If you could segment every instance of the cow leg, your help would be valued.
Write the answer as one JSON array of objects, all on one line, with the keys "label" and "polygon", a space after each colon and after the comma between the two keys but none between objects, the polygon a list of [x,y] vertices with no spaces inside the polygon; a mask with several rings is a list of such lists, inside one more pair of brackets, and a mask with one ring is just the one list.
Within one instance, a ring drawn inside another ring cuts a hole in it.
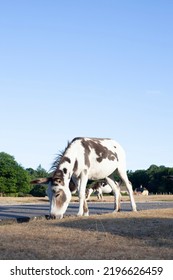
[{"label": "cow leg", "polygon": [[103,198],[102,191],[100,187],[98,191],[99,193],[99,199],[102,200]]},{"label": "cow leg", "polygon": [[100,193],[101,200],[103,200],[103,194],[102,189]]},{"label": "cow leg", "polygon": [[133,211],[137,211],[136,206],[135,200],[134,199],[132,186],[128,179],[126,171],[124,169],[122,170],[123,169],[118,169],[119,174],[121,178],[125,184],[129,194],[131,202],[132,209]]},{"label": "cow leg", "polygon": [[114,207],[114,211],[118,212],[119,210],[120,212],[120,200],[121,198],[120,189],[119,185],[115,184],[113,177],[114,176],[110,176],[106,178],[107,183],[111,186],[114,196],[114,200],[115,202]]},{"label": "cow leg", "polygon": [[101,196],[100,189],[99,189],[96,191],[98,200],[102,199],[101,198]]},{"label": "cow leg", "polygon": [[88,178],[83,172],[80,177],[79,192],[79,210],[77,215],[80,216],[84,215],[87,216],[89,215],[87,203],[86,198],[85,191],[86,193],[86,186],[88,179]]},{"label": "cow leg", "polygon": [[88,204],[87,203],[86,199],[84,200],[83,209],[83,215],[85,216],[89,216]]}]

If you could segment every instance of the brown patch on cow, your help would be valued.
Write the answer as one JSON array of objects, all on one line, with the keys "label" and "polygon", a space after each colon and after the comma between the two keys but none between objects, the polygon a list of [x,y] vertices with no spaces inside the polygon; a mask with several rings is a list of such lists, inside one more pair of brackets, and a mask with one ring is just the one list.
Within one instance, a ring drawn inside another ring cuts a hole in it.
[{"label": "brown patch on cow", "polygon": [[78,169],[78,161],[76,160],[74,164],[73,170],[74,174]]},{"label": "brown patch on cow", "polygon": [[107,183],[105,179],[101,180],[100,180],[94,183],[92,186],[93,191],[95,191],[99,189],[100,187],[104,187]]},{"label": "brown patch on cow", "polygon": [[83,139],[81,139],[81,143],[84,148],[84,152],[85,164],[89,169],[90,166],[89,156],[90,152],[90,147],[88,141],[87,141]]},{"label": "brown patch on cow", "polygon": [[101,186],[100,182],[98,182],[94,183],[94,185],[92,187],[92,188],[94,191],[99,189],[100,185]]},{"label": "brown patch on cow", "polygon": [[72,182],[72,178],[69,183],[69,188],[71,192],[74,192],[77,188],[73,181]]},{"label": "brown patch on cow", "polygon": [[[96,139],[88,140],[82,139],[81,142],[83,146],[85,149],[85,163],[88,163],[89,161],[89,154],[92,148],[93,149],[94,149],[96,153],[97,157],[98,156],[96,160],[99,162],[100,162],[104,159],[106,159],[106,158],[112,161],[114,161],[116,157],[117,161],[118,159],[117,154],[113,152],[103,145],[101,143],[100,139]],[[90,164],[90,162],[88,166],[88,164],[86,164],[89,168]]]},{"label": "brown patch on cow", "polygon": [[65,194],[63,190],[58,190],[55,194],[56,200],[56,204],[57,208],[61,208],[66,201],[67,199]]},{"label": "brown patch on cow", "polygon": [[[119,161],[117,153],[115,151],[115,156],[117,160],[118,161]],[[118,147],[114,146],[115,149]]]},{"label": "brown patch on cow", "polygon": [[71,162],[70,158],[69,158],[65,156],[63,156],[60,161],[60,164],[63,164],[65,162],[71,163]]},{"label": "brown patch on cow", "polygon": [[[81,141],[81,143],[84,148],[84,156],[85,164],[89,169],[90,165],[89,155],[91,151],[91,149],[94,149],[96,153],[97,157],[98,156],[96,160],[101,163],[103,159],[107,159],[113,161],[116,159],[118,162],[118,157],[116,152],[113,152],[106,147],[101,143],[101,141],[106,140],[110,140],[110,138],[92,138],[90,139],[88,138],[77,137],[73,139],[71,143],[75,142],[76,141]],[[116,146],[113,147],[116,148]]]},{"label": "brown patch on cow", "polygon": [[52,178],[52,184],[55,185],[60,185],[64,186],[64,176],[63,171],[58,169],[59,170],[56,170]]}]

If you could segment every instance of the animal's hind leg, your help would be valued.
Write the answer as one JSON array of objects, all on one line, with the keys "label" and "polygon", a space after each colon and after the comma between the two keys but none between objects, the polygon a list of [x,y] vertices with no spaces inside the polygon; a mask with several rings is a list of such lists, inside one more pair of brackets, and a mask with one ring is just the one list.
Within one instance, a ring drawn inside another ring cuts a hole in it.
[{"label": "animal's hind leg", "polygon": [[128,179],[127,174],[125,170],[126,169],[118,169],[118,172],[121,178],[125,184],[127,189],[128,190],[131,202],[132,209],[133,211],[137,211],[136,206],[135,200],[134,199],[132,186]]},{"label": "animal's hind leg", "polygon": [[120,211],[120,202],[121,196],[119,184],[118,186],[114,181],[113,176],[110,175],[110,176],[106,178],[107,183],[111,186],[114,196],[114,202],[115,200],[114,208],[116,212]]}]

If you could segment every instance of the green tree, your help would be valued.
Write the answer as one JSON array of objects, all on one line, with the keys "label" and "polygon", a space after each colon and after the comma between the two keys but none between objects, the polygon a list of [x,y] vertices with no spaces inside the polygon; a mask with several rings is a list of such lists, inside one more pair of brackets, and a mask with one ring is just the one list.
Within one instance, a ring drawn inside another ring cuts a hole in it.
[{"label": "green tree", "polygon": [[32,179],[36,178],[36,170],[35,170],[32,168],[26,168],[26,170],[30,177]]},{"label": "green tree", "polygon": [[173,174],[173,169],[168,167],[152,165],[149,168],[147,171],[148,174],[150,179],[149,182],[149,191],[155,193],[169,193],[169,192],[173,193],[173,182],[167,179],[168,175]]},{"label": "green tree", "polygon": [[133,189],[139,188],[142,184],[142,186],[147,188],[148,187],[149,177],[146,171],[147,170],[137,170],[134,172],[130,171],[130,173],[128,170],[128,177],[133,186]]},{"label": "green tree", "polygon": [[22,167],[16,162],[14,157],[6,153],[2,152],[0,154],[0,192],[9,194],[10,193],[16,193],[20,192],[27,193],[30,189],[30,182],[29,184],[30,179],[28,175],[28,174],[23,167]]},{"label": "green tree", "polygon": [[[31,169],[33,168],[28,168],[27,171],[29,172],[31,179],[38,178],[42,178],[50,176],[50,175],[44,168],[43,169],[41,165],[39,165],[36,170]],[[41,197],[46,195],[46,192],[47,186],[43,184],[44,185],[39,185],[35,184],[37,185],[32,185],[32,190],[31,188],[30,194],[34,196]]]},{"label": "green tree", "polygon": [[48,176],[49,175],[47,171],[43,168],[42,168],[41,164],[37,167],[36,172],[36,177],[40,178],[44,177],[43,178]]},{"label": "green tree", "polygon": [[173,168],[171,168],[163,166],[152,165],[146,170],[137,170],[133,172],[132,171],[128,171],[128,177],[131,182],[132,182],[133,188],[134,189],[141,187],[139,186],[141,185],[149,190],[150,193],[173,193],[173,180],[169,180],[169,175],[173,175]]},{"label": "green tree", "polygon": [[30,176],[31,179],[40,178],[42,178],[50,176],[50,174],[43,168],[42,167],[40,164],[35,171],[33,168],[27,168],[26,170]]},{"label": "green tree", "polygon": [[31,195],[34,196],[38,197],[42,197],[46,196],[46,192],[47,186],[43,185],[34,185],[31,191],[30,192]]}]

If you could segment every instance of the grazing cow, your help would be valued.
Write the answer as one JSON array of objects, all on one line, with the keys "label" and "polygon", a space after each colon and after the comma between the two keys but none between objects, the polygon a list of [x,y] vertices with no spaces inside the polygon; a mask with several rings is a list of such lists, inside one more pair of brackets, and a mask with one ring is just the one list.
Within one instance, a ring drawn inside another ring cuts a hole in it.
[{"label": "grazing cow", "polygon": [[[103,199],[103,194],[108,194],[112,193],[112,189],[110,185],[105,181],[99,181],[94,184],[93,185],[92,187],[88,188],[87,187],[86,194],[86,200],[90,200],[89,199],[92,193],[96,194],[98,198],[99,199]],[[118,185],[118,183],[116,182],[114,183]]]},{"label": "grazing cow", "polygon": [[69,183],[72,176],[76,179],[79,193],[79,208],[78,215],[80,216],[85,215],[86,217],[89,213],[85,195],[86,190],[86,186],[88,179],[94,180],[105,179],[106,181],[111,187],[115,197],[115,211],[120,211],[120,188],[114,183],[113,172],[117,169],[120,177],[126,186],[130,196],[131,204],[133,211],[136,211],[136,205],[134,200],[132,187],[128,179],[126,171],[126,166],[125,153],[122,147],[114,140],[105,138],[85,138],[79,137],[72,140],[68,145],[62,154],[58,156],[53,166],[54,170],[53,174],[51,178],[45,178],[44,182],[48,182],[49,186],[48,186],[50,202],[50,215],[53,219],[57,217],[62,218],[71,200],[71,192],[69,188]]}]

